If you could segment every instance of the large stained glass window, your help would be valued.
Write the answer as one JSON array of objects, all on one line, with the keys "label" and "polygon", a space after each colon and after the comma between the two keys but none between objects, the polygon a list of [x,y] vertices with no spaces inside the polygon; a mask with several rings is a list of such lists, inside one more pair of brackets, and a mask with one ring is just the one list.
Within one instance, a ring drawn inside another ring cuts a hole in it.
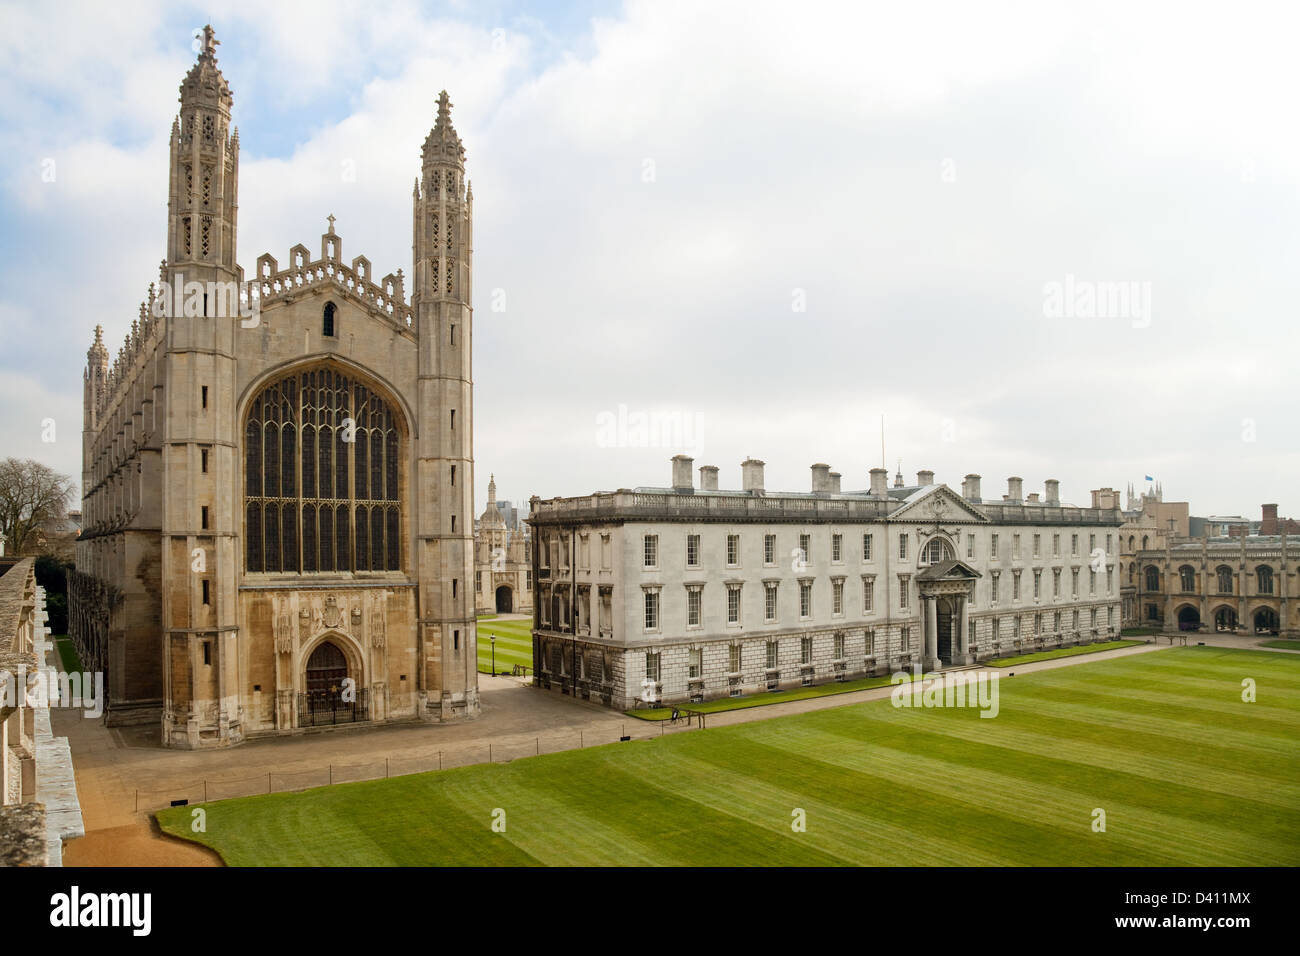
[{"label": "large stained glass window", "polygon": [[245,430],[245,558],[248,572],[332,573],[401,570],[401,507],[398,485],[401,444],[396,415],[390,405],[362,384],[331,368],[317,368],[296,372],[264,388],[251,405]]}]

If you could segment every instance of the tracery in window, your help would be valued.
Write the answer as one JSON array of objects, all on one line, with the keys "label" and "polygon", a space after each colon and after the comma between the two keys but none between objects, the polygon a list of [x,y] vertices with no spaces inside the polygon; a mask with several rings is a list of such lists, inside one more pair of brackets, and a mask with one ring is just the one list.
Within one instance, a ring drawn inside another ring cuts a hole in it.
[{"label": "tracery in window", "polygon": [[369,388],[334,370],[320,367],[294,373],[266,387],[251,404],[245,431],[245,568],[250,572],[291,572],[314,573],[401,570],[401,502],[398,494],[400,443],[395,411]]}]

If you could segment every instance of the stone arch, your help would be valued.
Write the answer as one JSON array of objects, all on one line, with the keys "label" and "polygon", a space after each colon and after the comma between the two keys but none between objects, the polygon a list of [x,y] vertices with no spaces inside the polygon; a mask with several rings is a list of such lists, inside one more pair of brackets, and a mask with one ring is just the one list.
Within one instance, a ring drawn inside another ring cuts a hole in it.
[{"label": "stone arch", "polygon": [[366,687],[370,684],[365,651],[355,639],[340,629],[328,629],[316,635],[301,646],[295,680],[299,694],[306,690],[306,670],[313,653],[323,644],[331,643],[341,651],[347,663],[348,676],[354,679],[358,690]]},{"label": "stone arch", "polygon": [[1185,602],[1175,607],[1174,615],[1180,630],[1196,630],[1200,628],[1201,622],[1199,607],[1194,604]]},{"label": "stone arch", "polygon": [[495,588],[494,597],[494,606],[497,613],[512,613],[514,609],[513,588],[508,584],[500,584]]},{"label": "stone arch", "polygon": [[1219,603],[1211,607],[1210,618],[1216,630],[1234,630],[1238,625],[1237,611],[1236,607],[1228,603]]},{"label": "stone arch", "polygon": [[1244,624],[1254,633],[1264,632],[1277,633],[1280,629],[1280,617],[1276,608],[1270,604],[1258,604],[1249,609]]}]

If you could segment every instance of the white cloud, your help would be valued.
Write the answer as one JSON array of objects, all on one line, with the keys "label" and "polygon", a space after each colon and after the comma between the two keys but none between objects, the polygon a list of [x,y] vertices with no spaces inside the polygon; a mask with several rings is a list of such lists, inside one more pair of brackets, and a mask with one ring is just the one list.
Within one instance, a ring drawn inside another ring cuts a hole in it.
[{"label": "white cloud", "polygon": [[[240,261],[317,243],[328,213],[336,215],[346,258],[365,253],[380,274],[409,266],[409,194],[438,89],[450,90],[475,189],[477,453],[481,478],[548,495],[663,482],[672,449],[601,449],[592,438],[600,409],[670,405],[694,411],[709,425],[699,459],[723,466],[723,484],[736,484],[741,457],[766,458],[769,487],[805,488],[808,463],[829,460],[856,489],[879,459],[879,413],[889,415],[888,469],[929,467],[950,484],[977,470],[990,493],[1009,475],[1062,479],[1065,497],[1086,502],[1088,487],[1122,484],[1163,468],[1166,495],[1191,498],[1194,511],[1244,511],[1280,496],[1277,479],[1293,461],[1299,401],[1288,384],[1300,147],[1289,101],[1297,79],[1285,7],[1253,7],[1229,21],[1219,8],[1016,3],[858,6],[633,2],[582,37],[558,36],[548,23],[502,12],[500,22],[425,18],[414,4],[327,10],[235,3],[217,25],[221,58],[245,131],[241,164]],[[3,202],[37,238],[8,263],[0,311],[59,330],[0,363],[0,377],[36,358],[79,398],[79,367],[95,320],[119,341],[162,253],[167,129],[189,55],[178,16],[151,16],[147,6],[124,18],[87,8],[52,22],[9,8],[29,42],[0,39],[0,74],[39,92],[52,111],[21,104],[0,135],[20,161],[5,172]],[[1045,318],[1043,285],[1065,279],[1150,282],[1152,323]],[[52,315],[44,294],[72,262],[76,273]],[[1252,467],[1227,476],[1209,462],[1239,453]],[[59,159],[59,185],[39,183],[40,158]],[[1240,418],[1259,420],[1259,440],[1242,449]],[[506,291],[507,312],[490,310],[492,289]],[[299,131],[287,148],[273,125]]]}]

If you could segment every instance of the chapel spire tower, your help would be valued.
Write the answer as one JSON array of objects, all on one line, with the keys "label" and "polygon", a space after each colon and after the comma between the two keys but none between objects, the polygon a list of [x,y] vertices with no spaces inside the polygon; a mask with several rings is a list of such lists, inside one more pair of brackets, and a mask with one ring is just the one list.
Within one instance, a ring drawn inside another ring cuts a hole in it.
[{"label": "chapel spire tower", "polygon": [[236,255],[237,193],[239,138],[231,123],[232,93],[217,64],[215,34],[210,24],[204,28],[198,58],[180,86],[180,110],[173,124],[170,143],[171,150],[167,262],[183,268],[187,280],[228,280],[237,278]]},{"label": "chapel spire tower", "polygon": [[419,340],[419,431],[416,487],[435,489],[431,496],[421,496],[417,544],[422,590],[420,599],[426,717],[443,720],[478,714],[475,605],[472,584],[474,574],[473,427],[471,353],[472,335],[472,196],[465,178],[464,147],[452,123],[450,98],[445,90],[438,96],[435,123],[423,144],[421,173],[413,192],[413,307]]}]

